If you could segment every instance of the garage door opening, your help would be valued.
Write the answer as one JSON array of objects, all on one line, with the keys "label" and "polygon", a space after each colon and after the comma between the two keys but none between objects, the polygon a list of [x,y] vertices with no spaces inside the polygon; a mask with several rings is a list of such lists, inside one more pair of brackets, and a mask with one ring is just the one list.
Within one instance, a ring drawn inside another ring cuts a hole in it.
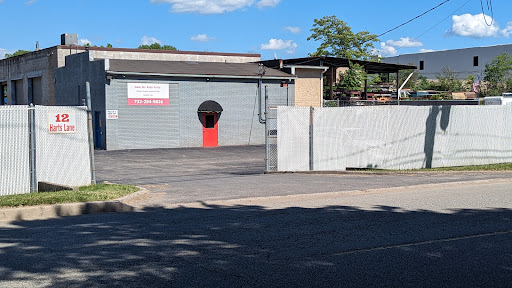
[{"label": "garage door opening", "polygon": [[203,147],[218,147],[218,124],[220,117],[221,113],[223,110],[220,104],[211,100],[203,102],[198,109],[198,113],[199,119],[202,125],[202,131]]}]

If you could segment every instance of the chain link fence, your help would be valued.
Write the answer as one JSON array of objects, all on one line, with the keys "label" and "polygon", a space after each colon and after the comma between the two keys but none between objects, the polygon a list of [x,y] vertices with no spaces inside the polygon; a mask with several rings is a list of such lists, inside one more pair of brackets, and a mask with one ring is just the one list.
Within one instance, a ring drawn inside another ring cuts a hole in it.
[{"label": "chain link fence", "polygon": [[61,106],[56,107],[42,106],[29,107],[25,106],[0,106],[0,196],[6,195],[23,194],[37,191],[38,182],[45,182],[65,186],[76,186],[89,185],[91,181],[91,162],[88,137],[87,108],[72,106],[67,107]]},{"label": "chain link fence", "polygon": [[272,166],[268,171],[340,171],[349,168],[363,169],[368,168],[401,170],[491,164],[512,162],[512,106],[485,106],[450,105],[446,106],[386,106],[323,108],[277,107],[277,131],[271,133],[277,135],[277,148],[268,145],[269,151],[278,159],[270,158],[268,162],[277,163],[277,167]]}]

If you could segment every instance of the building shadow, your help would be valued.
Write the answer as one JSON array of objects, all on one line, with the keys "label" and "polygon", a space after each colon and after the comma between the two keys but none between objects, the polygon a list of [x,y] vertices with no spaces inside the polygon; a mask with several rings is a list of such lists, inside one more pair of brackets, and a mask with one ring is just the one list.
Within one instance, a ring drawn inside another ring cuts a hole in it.
[{"label": "building shadow", "polygon": [[439,212],[425,210],[407,211],[400,207],[376,206],[371,209],[347,206],[332,206],[317,208],[297,208],[270,209],[260,206],[211,206],[203,203],[196,208],[182,207],[174,209],[152,208],[144,211],[113,214],[101,214],[37,221],[14,222],[0,227],[0,287],[30,286],[51,287],[478,287],[509,287],[512,282],[512,209],[458,210]]}]

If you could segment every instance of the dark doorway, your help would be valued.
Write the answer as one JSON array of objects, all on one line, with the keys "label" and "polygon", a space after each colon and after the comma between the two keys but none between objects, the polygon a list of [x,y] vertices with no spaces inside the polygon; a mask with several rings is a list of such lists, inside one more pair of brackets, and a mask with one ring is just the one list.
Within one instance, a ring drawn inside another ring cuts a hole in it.
[{"label": "dark doorway", "polygon": [[101,116],[101,112],[97,111],[95,111],[94,116],[94,147],[97,149],[101,149],[105,148],[102,146],[102,127]]}]

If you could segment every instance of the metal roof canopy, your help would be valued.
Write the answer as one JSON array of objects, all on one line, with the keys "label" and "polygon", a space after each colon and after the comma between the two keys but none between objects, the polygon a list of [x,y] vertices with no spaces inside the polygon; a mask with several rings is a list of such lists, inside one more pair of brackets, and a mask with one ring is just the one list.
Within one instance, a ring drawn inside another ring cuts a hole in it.
[{"label": "metal roof canopy", "polygon": [[[385,73],[389,75],[391,73],[396,73],[397,77],[397,89],[399,86],[399,79],[398,75],[400,70],[416,70],[417,66],[384,63],[361,60],[355,60],[344,58],[321,56],[313,57],[299,58],[278,60],[260,61],[265,65],[271,68],[275,68],[287,66],[309,66],[328,67],[330,71],[328,78],[329,94],[329,99],[334,99],[334,92],[333,90],[335,79],[334,71],[340,67],[350,67],[350,63],[358,64],[362,66],[367,74],[372,74]],[[367,97],[368,83],[366,79],[364,82],[364,97]]]},{"label": "metal roof canopy", "polygon": [[417,66],[383,63],[370,61],[360,60],[352,60],[345,58],[332,57],[322,56],[316,57],[297,58],[291,59],[284,59],[283,61],[285,65],[300,65],[317,66],[340,67],[350,67],[350,62],[361,65],[365,70],[368,74],[387,73],[396,73],[401,70],[417,69]]}]

